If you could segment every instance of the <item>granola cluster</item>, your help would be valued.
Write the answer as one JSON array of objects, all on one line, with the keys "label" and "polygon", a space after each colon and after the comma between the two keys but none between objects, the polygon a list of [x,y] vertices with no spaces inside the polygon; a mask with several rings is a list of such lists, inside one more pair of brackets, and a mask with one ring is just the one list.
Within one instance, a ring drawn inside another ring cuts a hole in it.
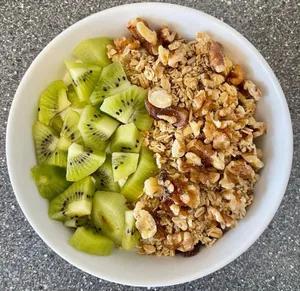
[{"label": "granola cluster", "polygon": [[261,92],[251,80],[247,80],[241,66],[232,62],[224,53],[221,45],[204,32],[197,33],[195,41],[188,42],[176,33],[169,30],[168,26],[164,26],[157,32],[151,29],[146,21],[138,18],[128,23],[128,28],[132,35],[131,39],[123,37],[114,40],[114,45],[108,47],[108,55],[114,61],[121,62],[130,82],[150,90],[146,105],[150,115],[155,119],[152,129],[145,133],[145,143],[154,153],[160,173],[157,177],[152,177],[145,182],[144,193],[135,206],[136,225],[141,234],[140,253],[173,256],[177,252],[182,252],[186,255],[194,255],[199,249],[199,245],[203,244],[209,247],[228,230],[236,226],[239,219],[246,215],[246,207],[252,203],[254,185],[259,178],[258,172],[263,166],[261,150],[257,148],[253,140],[266,132],[266,125],[256,120],[254,116],[257,101],[261,98]]}]

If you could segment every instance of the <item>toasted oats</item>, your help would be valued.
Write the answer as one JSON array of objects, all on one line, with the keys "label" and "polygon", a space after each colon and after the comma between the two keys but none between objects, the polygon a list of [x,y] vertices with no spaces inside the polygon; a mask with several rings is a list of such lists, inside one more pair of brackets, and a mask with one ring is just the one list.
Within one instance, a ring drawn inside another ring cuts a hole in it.
[{"label": "toasted oats", "polygon": [[254,117],[257,102],[261,97],[261,92],[253,82],[247,79],[243,70],[238,64],[234,64],[225,54],[221,45],[214,41],[206,32],[199,32],[194,41],[187,42],[166,26],[156,33],[144,20],[137,18],[127,25],[134,38],[118,38],[108,48],[108,56],[114,61],[121,62],[129,80],[134,84],[148,89],[160,88],[165,94],[149,97],[149,101],[162,108],[177,106],[188,112],[187,122],[181,129],[174,126],[177,121],[175,117],[160,115],[158,120],[154,120],[152,128],[144,134],[143,144],[153,151],[160,174],[145,181],[144,193],[136,204],[134,211],[138,229],[141,233],[139,254],[154,254],[158,256],[174,256],[176,251],[186,252],[192,250],[196,244],[200,243],[210,248],[228,229],[235,227],[246,214],[246,207],[252,203],[254,185],[259,178],[258,172],[263,166],[261,150],[256,148],[254,140],[266,132],[266,123],[257,121]]}]

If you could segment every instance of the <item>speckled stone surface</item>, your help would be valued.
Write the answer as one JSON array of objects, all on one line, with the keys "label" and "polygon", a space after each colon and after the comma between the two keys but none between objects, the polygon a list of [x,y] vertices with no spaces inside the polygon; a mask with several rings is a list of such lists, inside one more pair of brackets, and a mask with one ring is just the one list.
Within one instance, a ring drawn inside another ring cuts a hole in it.
[{"label": "speckled stone surface", "polygon": [[[286,95],[291,112],[293,123],[295,146],[294,163],[288,188],[279,210],[268,228],[254,245],[245,253],[232,263],[211,275],[199,280],[175,287],[155,288],[161,290],[204,290],[208,291],[259,290],[272,290],[293,291],[300,290],[300,127],[300,4],[298,0],[255,1],[203,0],[177,0],[172,2],[196,8],[223,20],[240,32],[251,41],[271,65],[281,84]],[[139,290],[107,282],[86,274],[67,263],[46,246],[28,223],[17,203],[11,187],[5,161],[5,133],[9,109],[19,82],[31,63],[40,51],[57,35],[70,25],[95,12],[131,1],[67,0],[30,0],[26,1],[0,0],[0,133],[0,261],[0,290],[124,290]]]}]

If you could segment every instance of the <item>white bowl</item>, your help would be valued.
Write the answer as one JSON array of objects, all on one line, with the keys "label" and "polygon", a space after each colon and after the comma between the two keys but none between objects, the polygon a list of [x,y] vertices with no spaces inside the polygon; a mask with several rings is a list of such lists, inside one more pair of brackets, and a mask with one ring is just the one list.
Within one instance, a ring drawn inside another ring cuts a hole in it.
[{"label": "white bowl", "polygon": [[[286,189],[292,162],[292,130],[289,112],[284,94],[272,70],[257,50],[240,34],[224,23],[200,11],[176,5],[153,3],[142,3],[116,7],[98,13],[86,18],[71,26],[54,39],[38,56],[27,71],[15,95],[9,117],[7,131],[7,161],[11,182],[18,201],[27,219],[38,234],[56,253],[75,266],[97,277],[122,284],[138,286],[163,286],[177,284],[203,277],[223,267],[235,259],[250,247],[268,225],[278,208]],[[249,77],[259,84],[264,96],[258,105],[257,114],[258,119],[267,122],[268,132],[260,141],[264,154],[265,166],[261,173],[261,178],[255,188],[254,203],[249,207],[247,215],[235,229],[229,231],[210,249],[203,249],[195,257],[185,258],[179,255],[174,258],[164,257],[144,256],[122,250],[114,250],[111,257],[98,257],[79,252],[68,245],[70,233],[62,224],[49,219],[47,214],[48,202],[41,198],[34,183],[30,177],[30,169],[36,162],[32,132],[32,126],[37,116],[37,104],[40,93],[50,82],[62,77],[64,70],[64,60],[70,58],[72,49],[83,39],[100,36],[116,37],[127,35],[126,22],[138,16],[144,18],[153,26],[157,28],[165,23],[188,39],[194,39],[197,32],[208,31],[213,37],[224,45],[227,54],[237,63],[241,64]]]}]

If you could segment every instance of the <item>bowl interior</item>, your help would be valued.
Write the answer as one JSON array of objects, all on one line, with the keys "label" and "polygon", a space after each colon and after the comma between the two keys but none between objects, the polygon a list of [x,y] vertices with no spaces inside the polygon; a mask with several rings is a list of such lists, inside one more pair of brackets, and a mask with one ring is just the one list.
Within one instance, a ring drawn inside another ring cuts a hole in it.
[{"label": "bowl interior", "polygon": [[[14,99],[10,114],[7,133],[7,155],[10,177],[17,198],[28,220],[40,236],[52,249],[69,262],[87,272],[104,279],[124,284],[142,286],[156,286],[176,284],[202,277],[224,266],[245,251],[259,236],[271,220],[279,205],[285,190],[289,175],[292,157],[292,135],[290,118],[284,95],[272,71],[261,56],[248,41],[231,28],[220,21],[199,11],[174,5],[151,3],[143,3],[118,7],[95,14],[77,23],[65,31],[47,46],[32,64],[21,83]],[[261,173],[261,178],[255,188],[255,198],[245,219],[240,222],[239,226],[227,233],[210,249],[202,249],[197,256],[189,258],[178,256],[174,258],[161,258],[141,255],[116,249],[111,257],[97,257],[78,252],[67,245],[71,232],[61,224],[50,220],[47,215],[47,202],[39,196],[36,186],[30,177],[30,168],[36,164],[31,128],[36,118],[38,98],[42,90],[51,82],[62,77],[65,71],[64,60],[70,58],[72,49],[83,39],[100,36],[116,37],[127,35],[126,23],[137,16],[145,18],[154,28],[166,23],[186,38],[192,40],[198,31],[207,31],[218,41],[224,45],[226,53],[246,70],[247,76],[259,84],[264,96],[258,105],[257,114],[258,119],[267,122],[268,132],[259,142],[264,154],[265,167]]]}]

